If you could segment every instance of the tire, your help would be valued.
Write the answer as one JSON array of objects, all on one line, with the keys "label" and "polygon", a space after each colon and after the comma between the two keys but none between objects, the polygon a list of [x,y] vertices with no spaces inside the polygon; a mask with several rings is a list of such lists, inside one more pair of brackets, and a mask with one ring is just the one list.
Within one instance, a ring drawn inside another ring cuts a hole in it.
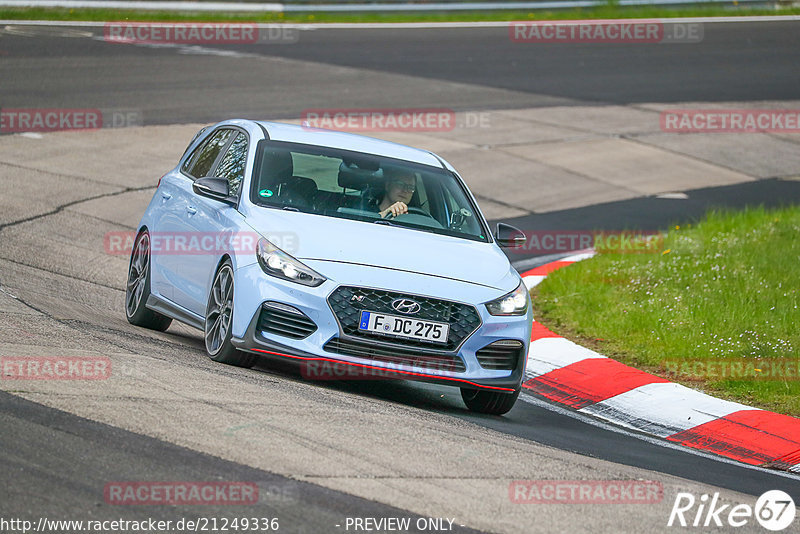
[{"label": "tire", "polygon": [[164,331],[170,326],[172,319],[147,308],[146,303],[150,295],[151,272],[150,267],[150,239],[148,231],[143,231],[137,237],[132,250],[126,286],[125,306],[126,318],[130,324],[158,331]]},{"label": "tire", "polygon": [[520,393],[520,389],[515,390],[513,393],[506,393],[475,389],[461,388],[462,399],[470,411],[493,415],[503,415],[512,409]]},{"label": "tire", "polygon": [[237,350],[231,343],[232,334],[231,330],[233,314],[234,280],[232,265],[230,260],[226,259],[217,270],[209,294],[204,325],[204,338],[207,355],[214,361],[245,368],[252,367],[256,361],[257,355]]}]

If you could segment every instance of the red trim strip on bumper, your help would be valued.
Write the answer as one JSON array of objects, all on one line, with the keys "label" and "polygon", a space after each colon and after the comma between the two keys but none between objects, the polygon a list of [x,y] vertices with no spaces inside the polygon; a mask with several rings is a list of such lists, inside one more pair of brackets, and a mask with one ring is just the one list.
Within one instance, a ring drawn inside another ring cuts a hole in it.
[{"label": "red trim strip on bumper", "polygon": [[380,367],[321,357],[305,357],[297,356],[255,348],[247,349],[247,350],[300,360],[309,361],[321,361],[354,366],[368,369],[372,369],[405,375],[441,380],[453,381],[468,384],[482,389],[486,389],[510,392],[515,392],[513,388],[489,386],[482,385],[468,380],[436,375],[429,375],[422,373],[390,369]]}]

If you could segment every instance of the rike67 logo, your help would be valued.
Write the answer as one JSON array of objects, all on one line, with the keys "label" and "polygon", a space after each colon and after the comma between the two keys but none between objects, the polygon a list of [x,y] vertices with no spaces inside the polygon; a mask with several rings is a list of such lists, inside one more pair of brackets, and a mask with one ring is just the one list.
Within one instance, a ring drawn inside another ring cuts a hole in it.
[{"label": "rike67 logo", "polygon": [[724,526],[741,527],[752,523],[753,518],[764,528],[771,531],[782,531],[793,523],[796,513],[795,503],[790,495],[780,490],[770,490],[761,495],[757,500],[754,507],[748,504],[720,504],[719,499],[719,492],[715,493],[711,496],[704,494],[697,500],[693,494],[682,492],[678,493],[668,520],[667,526],[695,527],[720,527]]}]

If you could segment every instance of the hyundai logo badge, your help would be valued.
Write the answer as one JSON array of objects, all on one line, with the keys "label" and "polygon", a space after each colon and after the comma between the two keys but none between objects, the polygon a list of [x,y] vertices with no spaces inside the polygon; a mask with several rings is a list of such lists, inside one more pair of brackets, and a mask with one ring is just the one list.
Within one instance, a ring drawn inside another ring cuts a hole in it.
[{"label": "hyundai logo badge", "polygon": [[405,299],[401,298],[394,300],[391,304],[392,308],[401,313],[408,314],[414,314],[419,312],[421,308],[420,304],[410,299]]}]

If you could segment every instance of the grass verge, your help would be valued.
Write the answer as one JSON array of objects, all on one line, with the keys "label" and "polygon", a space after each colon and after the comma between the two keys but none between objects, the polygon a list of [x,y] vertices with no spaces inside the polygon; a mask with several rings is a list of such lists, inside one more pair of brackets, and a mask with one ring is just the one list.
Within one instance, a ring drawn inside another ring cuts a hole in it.
[{"label": "grass verge", "polygon": [[481,11],[447,12],[337,13],[333,12],[285,13],[266,12],[262,13],[233,12],[219,13],[105,9],[32,8],[0,8],[0,20],[116,21],[143,21],[147,22],[182,21],[202,22],[321,23],[342,22],[346,23],[387,22],[440,22],[603,19],[698,17],[771,15],[800,15],[800,7],[762,8],[751,8],[739,5],[734,1],[728,4],[698,5],[678,8],[642,7],[619,7],[610,3],[604,6],[588,9],[520,11]]},{"label": "grass verge", "polygon": [[800,206],[772,210],[712,211],[697,226],[671,228],[661,252],[644,254],[602,254],[553,273],[538,286],[534,295],[535,316],[548,328],[614,359],[721,397],[785,414],[800,416]]}]

